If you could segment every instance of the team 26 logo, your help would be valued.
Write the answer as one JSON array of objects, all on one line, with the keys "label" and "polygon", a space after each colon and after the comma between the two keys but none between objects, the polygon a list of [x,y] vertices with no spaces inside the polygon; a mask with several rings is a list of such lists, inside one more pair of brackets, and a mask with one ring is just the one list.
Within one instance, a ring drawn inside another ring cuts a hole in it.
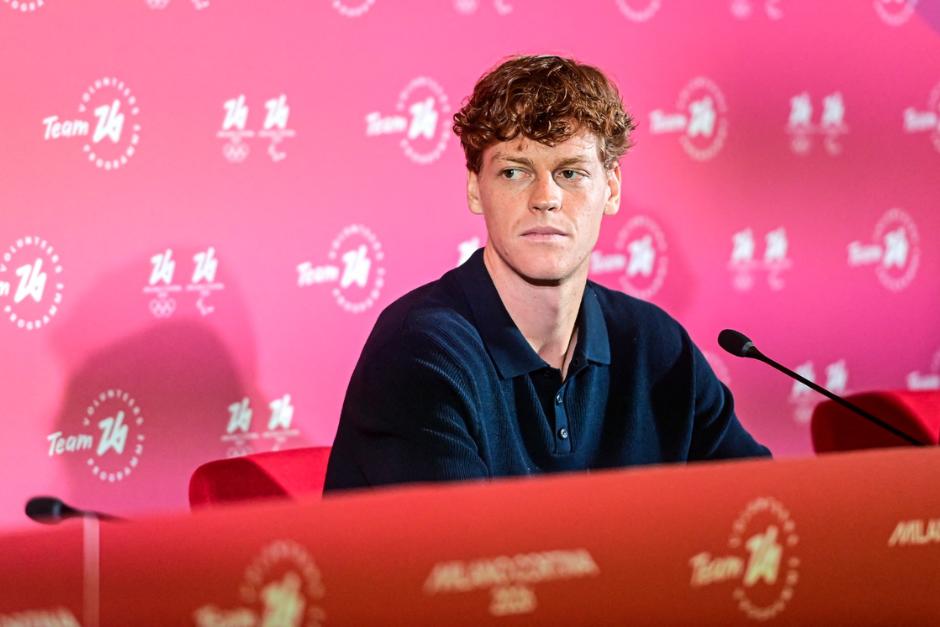
[{"label": "team 26 logo", "polygon": [[906,134],[928,134],[935,149],[940,153],[940,82],[932,90],[929,96],[926,110],[920,110],[914,107],[907,107],[903,113],[903,129]]},{"label": "team 26 logo", "polygon": [[332,243],[328,255],[328,263],[317,265],[307,260],[296,266],[298,287],[304,288],[319,285],[332,285],[332,294],[338,305],[350,313],[361,313],[374,305],[380,294],[385,281],[384,253],[381,244],[373,232],[363,225],[354,224],[344,228]]},{"label": "team 26 logo", "polygon": [[446,147],[451,134],[449,123],[451,109],[448,98],[442,87],[433,79],[426,77],[419,77],[409,82],[399,95],[394,114],[386,116],[379,112],[370,112],[365,117],[367,138],[387,135],[400,136],[399,144],[404,154],[414,163],[425,165],[432,163],[440,158]]},{"label": "team 26 logo", "polygon": [[140,139],[141,126],[137,121],[139,110],[136,98],[125,82],[113,77],[97,79],[82,95],[78,108],[78,117],[65,120],[58,115],[50,115],[42,120],[44,141],[81,141],[83,151],[88,161],[97,167],[108,171],[115,170],[125,165],[136,152]]},{"label": "team 26 logo", "polygon": [[891,291],[900,291],[908,287],[915,277],[920,263],[919,233],[915,223],[909,215],[900,209],[894,208],[886,212],[875,226],[871,244],[853,240],[847,247],[849,267],[856,267],[874,265],[876,275],[884,287]]},{"label": "team 26 logo", "polygon": [[874,9],[879,18],[887,25],[896,27],[907,23],[914,14],[918,0],[874,0]]},{"label": "team 26 logo", "polygon": [[724,95],[715,82],[705,77],[697,77],[692,80],[682,89],[676,103],[676,111],[653,110],[650,114],[649,128],[652,135],[677,134],[681,145],[689,156],[695,160],[704,161],[714,158],[723,146],[728,132],[728,109]]},{"label": "team 26 logo", "polygon": [[17,240],[6,249],[0,258],[0,302],[4,316],[19,329],[30,331],[46,326],[58,312],[63,298],[62,268],[59,255],[47,241],[37,236],[27,236]]}]

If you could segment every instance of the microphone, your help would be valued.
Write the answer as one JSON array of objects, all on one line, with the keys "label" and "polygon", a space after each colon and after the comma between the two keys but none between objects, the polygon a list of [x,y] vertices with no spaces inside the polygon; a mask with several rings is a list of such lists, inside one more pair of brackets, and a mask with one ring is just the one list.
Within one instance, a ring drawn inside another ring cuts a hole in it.
[{"label": "microphone", "polygon": [[928,445],[911,436],[903,431],[866,411],[854,404],[822,387],[780,364],[761,353],[750,339],[740,332],[730,329],[723,329],[718,336],[718,344],[726,351],[734,356],[757,359],[805,385],[872,423],[890,432],[896,436],[915,446],[925,446]]},{"label": "microphone", "polygon": [[56,524],[68,518],[85,517],[95,518],[101,520],[109,520],[118,521],[123,519],[112,515],[86,510],[80,510],[72,507],[57,497],[47,496],[36,496],[28,500],[25,507],[25,513],[30,519],[43,524]]}]

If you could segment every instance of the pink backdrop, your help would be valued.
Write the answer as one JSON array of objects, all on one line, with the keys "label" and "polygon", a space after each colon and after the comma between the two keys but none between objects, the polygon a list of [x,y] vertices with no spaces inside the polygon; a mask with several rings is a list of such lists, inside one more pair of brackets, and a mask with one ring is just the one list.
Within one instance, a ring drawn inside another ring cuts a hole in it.
[{"label": "pink backdrop", "polygon": [[736,394],[741,421],[780,456],[809,455],[808,413],[817,399],[762,365],[721,356],[714,337],[726,325],[748,332],[764,351],[839,391],[940,386],[940,123],[940,5],[935,1],[685,0],[318,0],[267,2],[204,0],[0,0],[0,310],[3,487],[0,493],[0,526],[26,525],[21,506],[29,495],[52,492],[80,505],[127,515],[185,508],[188,476],[203,461],[248,452],[331,443],[349,373],[380,309],[410,289],[439,276],[485,239],[483,223],[465,209],[463,156],[449,120],[482,71],[511,53],[560,53],[598,65],[614,77],[639,124],[635,148],[624,160],[624,207],[606,223],[593,262],[593,279],[654,301],[682,321]]}]

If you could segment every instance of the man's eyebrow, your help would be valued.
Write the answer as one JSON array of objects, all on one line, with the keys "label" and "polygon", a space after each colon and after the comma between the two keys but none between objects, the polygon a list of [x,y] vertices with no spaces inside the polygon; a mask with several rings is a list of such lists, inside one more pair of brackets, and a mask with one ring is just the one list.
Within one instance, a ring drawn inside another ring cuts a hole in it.
[{"label": "man's eyebrow", "polygon": [[[513,163],[517,163],[529,166],[533,166],[533,162],[524,156],[495,152],[491,158],[491,162],[495,163],[500,161]],[[567,166],[576,165],[584,165],[591,161],[590,157],[586,155],[577,155],[565,158],[555,163],[555,169]]]}]

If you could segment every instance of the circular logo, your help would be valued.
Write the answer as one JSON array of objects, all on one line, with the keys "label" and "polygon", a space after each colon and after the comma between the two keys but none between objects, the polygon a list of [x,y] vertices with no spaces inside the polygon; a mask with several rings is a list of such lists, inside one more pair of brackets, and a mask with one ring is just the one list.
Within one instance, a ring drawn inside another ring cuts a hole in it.
[{"label": "circular logo", "polygon": [[410,82],[400,94],[396,108],[401,114],[407,114],[410,121],[405,136],[401,141],[401,146],[407,157],[416,163],[424,165],[434,162],[439,158],[445,149],[451,134],[447,122],[450,118],[451,110],[447,95],[437,82],[427,77],[418,77]]},{"label": "circular logo", "polygon": [[688,114],[688,123],[685,134],[679,138],[683,147],[692,158],[701,161],[712,159],[723,146],[727,133],[728,125],[726,100],[722,92],[714,82],[704,77],[695,77],[680,93],[677,103],[677,107]]},{"label": "circular logo", "polygon": [[886,213],[877,224],[874,231],[874,240],[883,246],[883,251],[881,261],[876,270],[877,275],[882,284],[891,291],[900,291],[906,288],[916,276],[920,261],[919,234],[915,224],[908,214],[894,207]]},{"label": "circular logo", "polygon": [[28,236],[19,239],[4,252],[0,264],[0,297],[8,298],[12,301],[3,306],[3,313],[17,328],[29,331],[40,328],[48,324],[57,313],[62,301],[64,285],[61,281],[62,269],[59,255],[47,241],[35,236]]},{"label": "circular logo", "polygon": [[352,18],[359,17],[369,11],[374,4],[376,0],[362,0],[357,3],[346,0],[333,0],[332,3],[333,8],[343,15]]},{"label": "circular logo", "polygon": [[277,624],[303,625],[313,627],[321,625],[325,619],[325,612],[314,603],[326,596],[320,570],[305,547],[293,540],[277,540],[264,547],[259,555],[246,569],[240,592],[243,602],[250,604],[263,604],[266,616],[276,615],[288,620],[278,621]]},{"label": "circular logo", "polygon": [[658,12],[661,7],[661,0],[647,0],[643,2],[639,0],[616,0],[617,5],[623,15],[633,22],[644,22],[649,20]]},{"label": "circular logo", "polygon": [[34,12],[45,5],[45,0],[3,0],[4,3],[8,5],[12,9],[23,13]]},{"label": "circular logo", "polygon": [[135,154],[140,137],[141,126],[136,120],[139,110],[136,99],[124,82],[111,76],[97,80],[83,93],[79,107],[79,113],[91,113],[94,117],[92,124],[94,128],[90,139],[82,147],[89,160],[98,167],[109,171],[123,166]]},{"label": "circular logo", "polygon": [[339,264],[340,270],[339,283],[332,291],[335,300],[345,310],[352,313],[360,313],[371,307],[379,297],[385,280],[384,254],[381,244],[371,230],[362,225],[354,224],[344,228],[332,243],[328,257],[333,262]]},{"label": "circular logo", "polygon": [[142,432],[144,417],[135,399],[122,389],[108,389],[97,396],[86,410],[82,425],[87,429],[98,430],[98,442],[86,461],[93,475],[108,483],[115,483],[128,477],[138,465],[143,449],[144,436]]},{"label": "circular logo", "polygon": [[616,249],[625,253],[626,263],[624,272],[618,281],[625,292],[639,298],[648,299],[655,295],[662,287],[668,270],[668,247],[664,233],[657,223],[645,216],[635,216],[620,230],[615,245]]},{"label": "circular logo", "polygon": [[749,503],[733,525],[728,544],[729,548],[737,550],[744,549],[750,554],[742,579],[733,592],[733,597],[737,602],[739,609],[752,619],[765,620],[772,618],[784,610],[788,602],[792,599],[799,576],[798,571],[800,559],[790,554],[800,541],[789,511],[777,500],[769,497],[761,497]]},{"label": "circular logo", "polygon": [[904,24],[911,18],[915,11],[918,0],[874,0],[874,7],[876,12],[883,22],[891,26],[900,26]]}]

